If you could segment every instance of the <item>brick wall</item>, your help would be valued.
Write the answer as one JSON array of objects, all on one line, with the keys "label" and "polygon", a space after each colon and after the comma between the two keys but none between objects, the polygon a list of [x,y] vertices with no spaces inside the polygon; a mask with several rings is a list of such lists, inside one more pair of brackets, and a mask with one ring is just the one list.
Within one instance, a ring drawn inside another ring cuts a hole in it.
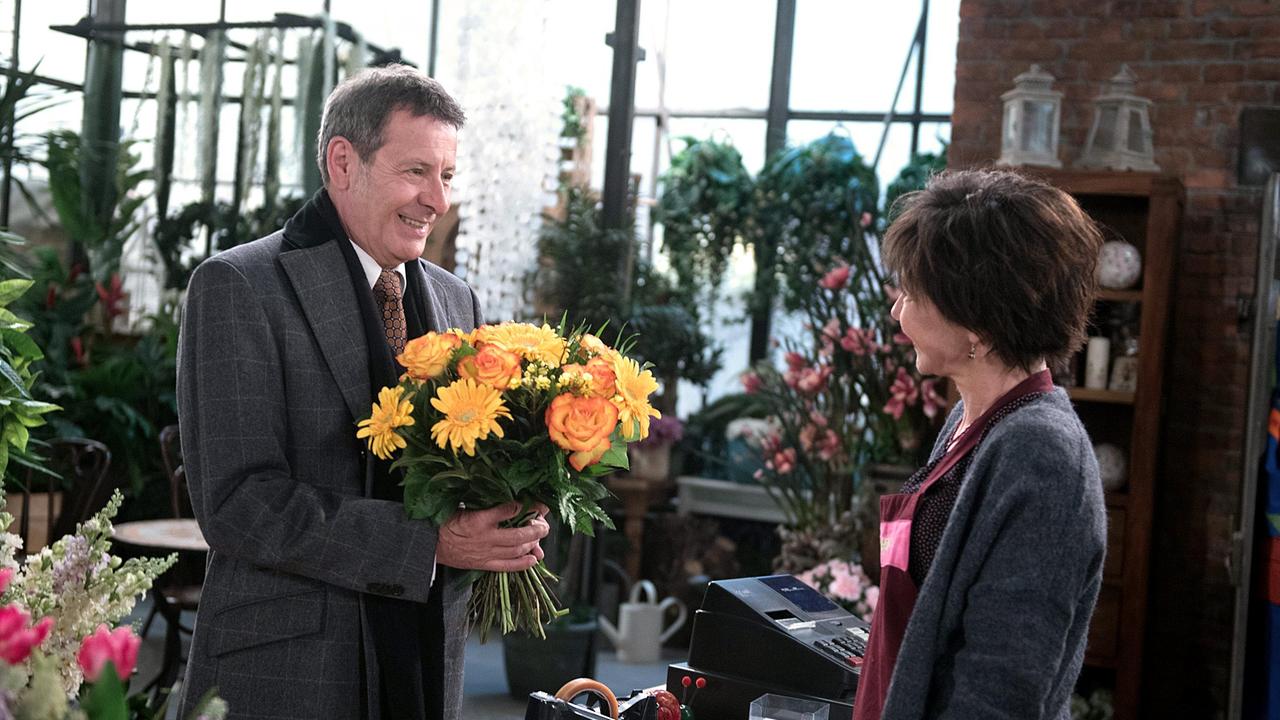
[{"label": "brick wall", "polygon": [[1252,105],[1280,105],[1280,0],[1244,2],[1221,0],[962,0],[960,26],[950,164],[954,167],[990,164],[999,156],[1000,96],[1033,61],[1057,78],[1054,88],[1064,92],[1059,157],[1070,167],[1081,155],[1092,116],[1092,99],[1124,62],[1138,75],[1137,93],[1154,101],[1151,112],[1157,163],[1187,186],[1187,204],[1175,272],[1173,317],[1166,367],[1166,411],[1155,523],[1144,684],[1144,716],[1212,719],[1226,714],[1234,596],[1226,568],[1233,519],[1240,507],[1240,479],[1249,337],[1237,324],[1237,296],[1253,293],[1261,189],[1235,185],[1240,109]]}]

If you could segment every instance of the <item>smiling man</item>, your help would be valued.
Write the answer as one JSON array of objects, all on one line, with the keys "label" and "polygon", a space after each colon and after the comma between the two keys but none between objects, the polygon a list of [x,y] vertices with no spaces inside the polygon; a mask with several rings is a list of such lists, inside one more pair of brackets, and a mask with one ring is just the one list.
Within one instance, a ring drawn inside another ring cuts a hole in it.
[{"label": "smiling man", "polygon": [[184,686],[182,717],[213,686],[228,703],[232,717],[449,720],[459,717],[469,589],[453,581],[459,570],[518,571],[532,566],[543,555],[538,543],[549,529],[541,516],[527,527],[504,529],[498,525],[519,510],[514,506],[458,513],[441,528],[405,517],[398,473],[368,453],[356,439],[356,420],[367,415],[378,388],[395,384],[402,370],[395,359],[409,337],[452,328],[470,330],[483,322],[475,295],[464,282],[420,258],[432,225],[448,209],[462,110],[437,82],[410,67],[398,66],[364,71],[336,88],[326,102],[317,158],[325,185],[279,232],[210,258],[192,275],[180,339],[178,389],[182,445],[194,510],[211,550]]}]

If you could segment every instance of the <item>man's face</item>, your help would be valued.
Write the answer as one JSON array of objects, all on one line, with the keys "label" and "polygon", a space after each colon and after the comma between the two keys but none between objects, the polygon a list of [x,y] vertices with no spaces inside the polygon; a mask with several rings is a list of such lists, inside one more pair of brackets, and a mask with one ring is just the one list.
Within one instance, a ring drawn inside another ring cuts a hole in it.
[{"label": "man's face", "polygon": [[329,191],[350,238],[385,269],[421,257],[427,236],[438,217],[446,212],[450,204],[451,183],[455,169],[457,130],[452,125],[428,116],[416,117],[403,109],[390,114],[383,132],[383,145],[368,158],[361,161],[352,151],[347,178],[336,178]]}]

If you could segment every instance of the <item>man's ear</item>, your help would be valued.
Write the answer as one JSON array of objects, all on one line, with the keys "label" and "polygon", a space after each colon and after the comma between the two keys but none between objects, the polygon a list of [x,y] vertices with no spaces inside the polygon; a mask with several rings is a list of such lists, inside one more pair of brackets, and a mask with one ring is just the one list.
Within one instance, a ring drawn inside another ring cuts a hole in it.
[{"label": "man's ear", "polygon": [[340,135],[331,138],[325,152],[325,157],[329,178],[329,184],[333,189],[344,190],[350,189],[353,174],[356,170],[356,165],[359,161],[359,157],[350,141]]}]

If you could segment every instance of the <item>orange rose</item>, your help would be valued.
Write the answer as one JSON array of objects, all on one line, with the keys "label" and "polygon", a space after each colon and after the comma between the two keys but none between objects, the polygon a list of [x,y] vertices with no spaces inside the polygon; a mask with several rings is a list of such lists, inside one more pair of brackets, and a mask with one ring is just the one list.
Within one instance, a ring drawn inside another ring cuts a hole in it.
[{"label": "orange rose", "polygon": [[483,344],[476,353],[462,358],[458,363],[457,369],[460,376],[499,390],[506,390],[518,384],[521,377],[521,359],[518,355],[491,344]]},{"label": "orange rose", "polygon": [[462,339],[452,333],[439,333],[429,332],[408,342],[404,350],[397,358],[401,365],[406,368],[406,374],[417,380],[433,379],[443,373],[448,366],[453,354],[462,344]]},{"label": "orange rose", "polygon": [[579,346],[584,350],[595,355],[600,355],[604,354],[609,350],[608,346],[595,335],[588,333],[584,333],[579,340]]},{"label": "orange rose", "polygon": [[610,398],[616,394],[616,376],[611,361],[603,356],[598,356],[588,361],[585,368],[592,378],[592,390],[595,395],[606,398]]},{"label": "orange rose", "polygon": [[610,437],[617,424],[618,412],[611,402],[604,398],[596,397],[580,397],[569,394],[561,394],[554,399],[546,412],[545,418],[550,438],[558,447],[571,452],[569,459],[571,465],[579,472],[597,462],[611,446]]}]

